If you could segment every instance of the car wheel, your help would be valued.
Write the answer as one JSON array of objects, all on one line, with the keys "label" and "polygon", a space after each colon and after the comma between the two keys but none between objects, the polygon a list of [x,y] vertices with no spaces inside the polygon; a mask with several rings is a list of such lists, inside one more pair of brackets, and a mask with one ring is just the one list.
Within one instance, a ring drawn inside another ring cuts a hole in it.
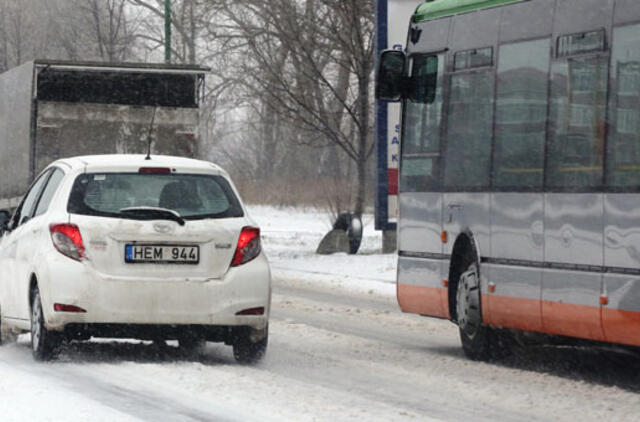
[{"label": "car wheel", "polygon": [[266,352],[268,341],[268,327],[262,330],[255,330],[249,327],[241,327],[233,331],[232,344],[234,357],[237,362],[247,364],[254,364],[260,361],[264,356]]},{"label": "car wheel", "polygon": [[466,356],[473,360],[485,361],[491,359],[494,339],[494,334],[491,328],[482,324],[482,318],[480,300],[480,284],[477,263],[471,263],[461,275],[458,283],[456,301],[457,322],[459,327],[460,336],[463,350]]},{"label": "car wheel", "polygon": [[190,354],[197,353],[204,349],[206,344],[206,340],[198,337],[189,335],[190,336],[184,336],[178,337],[178,345],[179,349],[185,353]]},{"label": "car wheel", "polygon": [[61,335],[55,332],[49,331],[45,326],[41,300],[37,289],[33,295],[31,318],[31,342],[33,358],[37,361],[47,361],[56,357],[59,352],[62,341]]}]

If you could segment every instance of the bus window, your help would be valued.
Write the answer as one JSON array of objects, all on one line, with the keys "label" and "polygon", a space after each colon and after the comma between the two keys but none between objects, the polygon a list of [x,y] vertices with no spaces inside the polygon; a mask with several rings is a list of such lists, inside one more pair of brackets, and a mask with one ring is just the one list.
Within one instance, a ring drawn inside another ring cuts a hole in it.
[{"label": "bus window", "polygon": [[467,69],[489,66],[493,65],[493,47],[487,47],[485,48],[469,50],[456,53],[454,57],[454,70],[457,71]]},{"label": "bus window", "polygon": [[[476,71],[454,73],[451,77],[451,86],[447,122],[448,133],[447,138],[445,177],[445,187],[452,190],[487,187],[489,183],[491,146],[493,127],[494,83],[494,75],[491,69]],[[486,56],[484,60],[470,61],[470,63],[486,67]],[[489,49],[480,49],[474,51],[485,51]]]},{"label": "bus window", "polygon": [[401,160],[400,181],[400,191],[405,192],[423,192],[437,190],[439,186],[439,167],[440,131],[442,110],[442,77],[444,68],[442,56],[426,55],[413,55],[410,60],[410,90],[404,106],[402,154]]},{"label": "bus window", "polygon": [[608,152],[607,185],[615,189],[639,188],[640,184],[640,24],[626,27],[616,28],[614,32],[611,73],[613,94],[611,99],[610,112],[610,132],[608,142]]},{"label": "bus window", "polygon": [[550,126],[547,177],[547,186],[552,189],[567,190],[588,190],[600,187],[602,183],[604,150],[606,131],[605,126],[608,71],[608,57],[600,55],[589,57],[573,57],[555,62],[552,67]]},{"label": "bus window", "polygon": [[549,39],[545,39],[504,45],[500,47],[498,71],[494,159],[494,174],[493,187],[503,190],[530,190],[541,189],[543,185],[544,147],[546,135],[546,127],[549,57]]}]

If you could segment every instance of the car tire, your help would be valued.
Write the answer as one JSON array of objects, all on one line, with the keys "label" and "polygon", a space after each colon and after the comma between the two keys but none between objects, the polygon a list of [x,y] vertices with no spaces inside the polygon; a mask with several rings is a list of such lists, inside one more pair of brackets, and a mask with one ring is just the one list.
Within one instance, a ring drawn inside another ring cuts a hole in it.
[{"label": "car tire", "polygon": [[[265,356],[268,342],[268,326],[262,330],[255,330],[249,327],[242,327],[234,330],[232,336],[232,344],[234,357],[237,362],[245,364],[254,364],[259,362]],[[254,338],[260,334],[261,339],[256,339]]]},{"label": "car tire", "polygon": [[62,341],[62,336],[58,333],[48,330],[45,325],[44,316],[39,291],[35,290],[33,295],[31,315],[31,342],[33,358],[37,361],[48,361],[54,359],[59,354]]},{"label": "car tire", "polygon": [[178,344],[179,350],[187,354],[194,354],[199,352],[203,350],[206,344],[206,340],[203,339],[196,336],[188,335],[190,336],[184,336],[178,337]]},{"label": "car tire", "polygon": [[482,320],[480,292],[480,281],[477,263],[472,262],[460,276],[457,287],[456,302],[456,310],[457,320],[463,350],[466,356],[472,360],[483,361],[490,360],[493,356],[493,349],[495,348],[497,341],[495,334],[491,328],[482,324]]}]

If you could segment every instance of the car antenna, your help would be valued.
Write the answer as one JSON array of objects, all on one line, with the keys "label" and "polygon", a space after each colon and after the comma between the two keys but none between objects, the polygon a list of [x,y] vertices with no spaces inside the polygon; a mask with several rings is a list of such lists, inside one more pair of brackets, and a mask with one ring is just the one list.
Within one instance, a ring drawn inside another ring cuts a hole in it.
[{"label": "car antenna", "polygon": [[149,129],[148,138],[148,152],[146,157],[145,160],[151,160],[151,151],[152,137],[152,133],[156,115],[157,110],[158,106],[154,106],[153,113]]}]

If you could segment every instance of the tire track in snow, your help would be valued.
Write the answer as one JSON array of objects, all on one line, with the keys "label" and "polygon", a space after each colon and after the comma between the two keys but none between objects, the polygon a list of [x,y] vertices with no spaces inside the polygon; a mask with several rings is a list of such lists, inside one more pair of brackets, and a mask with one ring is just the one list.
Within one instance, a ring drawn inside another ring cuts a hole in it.
[{"label": "tire track in snow", "polygon": [[150,422],[164,421],[187,422],[218,422],[244,421],[244,417],[230,416],[228,410],[215,411],[215,406],[207,403],[208,408],[214,408],[213,413],[186,405],[168,394],[150,390],[136,390],[121,384],[111,383],[87,374],[83,367],[75,362],[71,364],[62,362],[38,363],[32,361],[29,348],[20,344],[4,347],[0,362],[15,371],[19,371],[45,380],[51,384],[77,394],[104,407],[111,408],[141,421]]}]

